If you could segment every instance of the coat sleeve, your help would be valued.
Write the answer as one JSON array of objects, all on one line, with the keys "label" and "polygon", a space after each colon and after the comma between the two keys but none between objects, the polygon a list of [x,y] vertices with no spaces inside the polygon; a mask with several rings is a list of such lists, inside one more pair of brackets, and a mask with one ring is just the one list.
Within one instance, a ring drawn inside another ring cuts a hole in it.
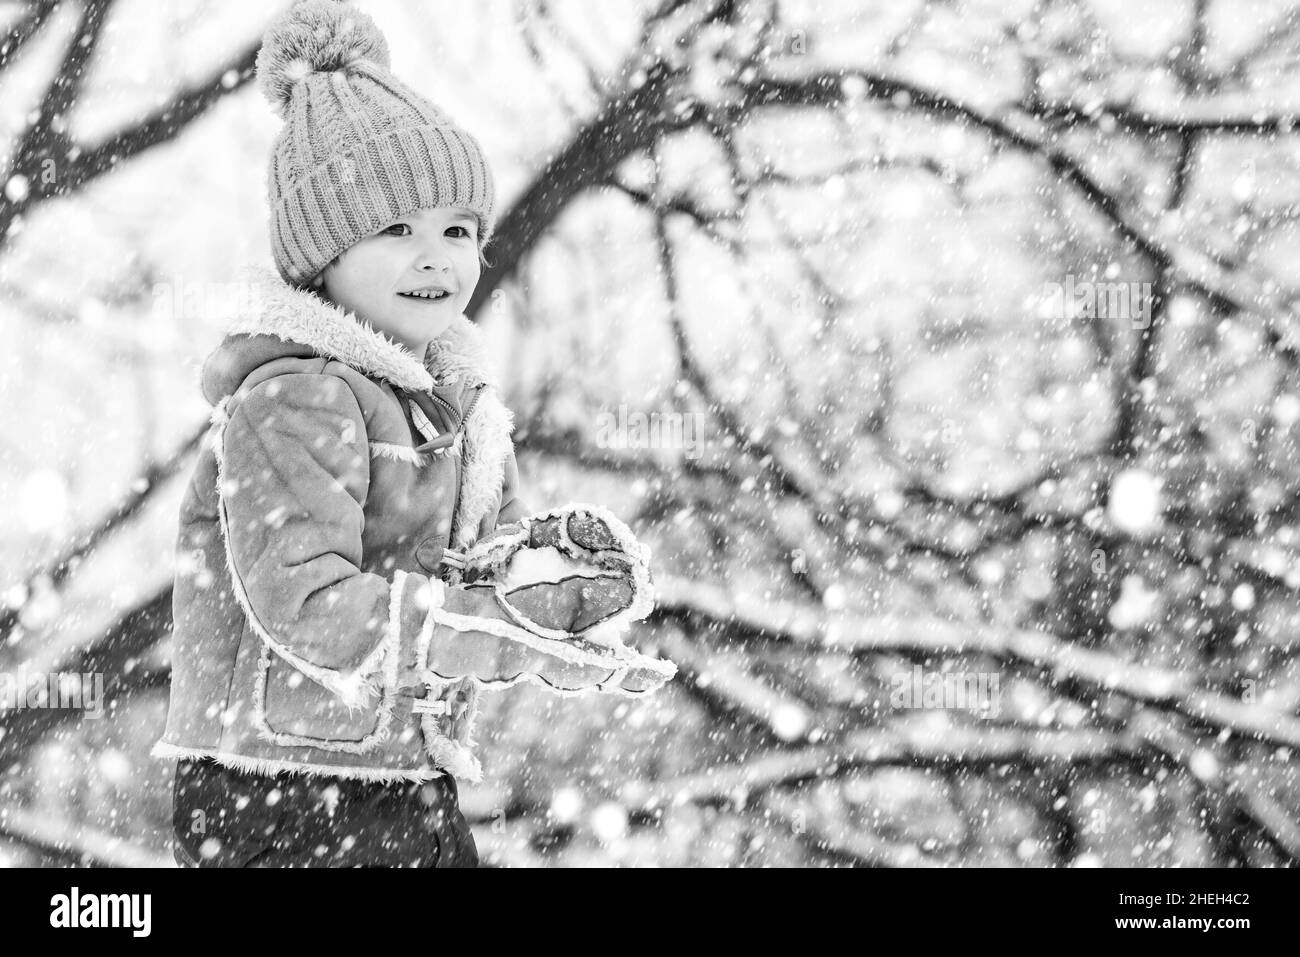
[{"label": "coat sleeve", "polygon": [[385,666],[412,654],[430,603],[430,579],[417,573],[395,574],[392,579],[361,571],[364,511],[369,485],[369,443],[362,411],[349,384],[329,374],[283,374],[260,383],[233,403],[221,442],[219,502],[233,586],[253,630],[272,650],[310,678],[337,694],[350,708],[366,704],[394,669]]}]

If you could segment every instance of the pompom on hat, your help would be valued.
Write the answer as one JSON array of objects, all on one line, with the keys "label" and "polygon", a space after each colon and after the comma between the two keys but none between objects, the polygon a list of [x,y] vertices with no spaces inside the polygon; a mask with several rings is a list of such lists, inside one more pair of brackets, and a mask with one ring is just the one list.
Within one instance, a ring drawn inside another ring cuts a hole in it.
[{"label": "pompom on hat", "polygon": [[266,31],[257,59],[258,85],[285,122],[274,144],[268,173],[272,253],[278,272],[287,283],[303,288],[349,246],[422,207],[463,206],[479,216],[479,247],[488,241],[493,227],[494,182],[478,141],[429,101],[391,74],[388,44],[371,17],[340,0],[299,0]]}]

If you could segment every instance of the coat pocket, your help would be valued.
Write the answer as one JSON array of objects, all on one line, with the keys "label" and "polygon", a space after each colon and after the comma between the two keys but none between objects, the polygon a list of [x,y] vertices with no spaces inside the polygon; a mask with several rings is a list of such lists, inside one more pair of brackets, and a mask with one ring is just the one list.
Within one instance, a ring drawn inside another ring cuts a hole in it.
[{"label": "coat pocket", "polygon": [[263,645],[257,665],[254,694],[254,716],[263,737],[283,746],[307,745],[327,750],[362,753],[376,749],[383,737],[392,703],[387,697],[368,706],[351,710],[336,696]]}]

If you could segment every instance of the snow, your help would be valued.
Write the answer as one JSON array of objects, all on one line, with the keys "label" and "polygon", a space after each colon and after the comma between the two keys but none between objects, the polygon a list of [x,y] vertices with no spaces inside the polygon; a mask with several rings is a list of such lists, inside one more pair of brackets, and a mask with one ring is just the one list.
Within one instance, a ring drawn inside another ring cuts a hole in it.
[{"label": "snow", "polygon": [[[1300,82],[1294,39],[1268,32],[1287,5],[1090,0],[1085,4],[783,2],[768,54],[746,63],[753,30],[711,22],[690,42],[674,42],[696,11],[688,4],[637,52],[648,3],[482,5],[451,35],[437,11],[379,0],[365,7],[389,31],[396,68],[482,139],[507,209],[614,91],[647,85],[655,50],[685,72],[669,106],[678,119],[707,104],[725,125],[746,86],[825,75],[838,106],[753,108],[723,138],[700,122],[628,155],[564,206],[480,315],[515,421],[525,498],[536,507],[572,500],[602,502],[644,536],[663,586],[660,613],[636,638],[683,665],[673,685],[648,700],[550,699],[536,688],[486,700],[479,735],[487,780],[460,793],[485,862],[515,865],[785,865],[1158,866],[1291,865],[1300,855],[1295,836],[1300,561],[1296,279]],[[27,204],[0,247],[0,318],[10,332],[0,368],[0,492],[0,595],[15,624],[0,640],[0,671],[56,672],[181,576],[211,590],[227,574],[175,549],[175,516],[191,472],[144,480],[207,420],[199,372],[239,299],[238,269],[266,257],[265,161],[278,122],[227,64],[271,15],[264,5],[183,0],[159,16],[117,5],[82,99],[60,125],[83,148],[154,109],[172,92],[215,75],[225,95],[197,124],[63,199],[46,200],[39,170],[0,172],[6,204]],[[118,861],[123,847],[169,859],[171,767],[147,756],[167,709],[165,687],[129,692],[103,721],[62,721],[0,777],[0,862],[53,863],[57,848]],[[1179,273],[1153,330],[1057,307],[1050,293],[1068,277],[1118,283],[1159,282],[1159,265],[1126,231],[1166,246]],[[954,708],[902,713],[889,706],[889,678],[917,666],[1001,678],[997,721]],[[595,423],[618,408],[702,415],[701,448],[598,448]],[[30,123],[59,44],[39,41],[4,71],[2,134],[12,143]],[[1131,125],[1144,112],[1165,123],[1232,118],[1271,123],[1265,133],[1198,132],[1179,196],[1175,137]],[[133,494],[146,505],[64,570],[57,561]],[[167,637],[121,669],[120,676],[168,667]],[[666,259],[641,192],[669,200]],[[1182,50],[1197,6],[1207,18],[1203,56]],[[926,92],[952,99],[976,117],[926,109]],[[1026,112],[1031,102],[1080,112],[1064,122]],[[877,77],[917,90],[883,97]],[[23,730],[4,716],[0,749]],[[1077,188],[1085,175],[1112,206]]]},{"label": "snow", "polygon": [[1118,474],[1112,483],[1108,506],[1108,516],[1119,529],[1134,535],[1142,535],[1157,528],[1160,522],[1162,509],[1162,483],[1158,477],[1143,469],[1128,469]]}]

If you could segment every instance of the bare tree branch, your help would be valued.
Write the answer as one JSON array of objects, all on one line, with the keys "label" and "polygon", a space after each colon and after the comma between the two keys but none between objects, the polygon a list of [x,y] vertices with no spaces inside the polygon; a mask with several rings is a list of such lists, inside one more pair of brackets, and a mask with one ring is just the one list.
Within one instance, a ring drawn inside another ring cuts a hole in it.
[{"label": "bare tree branch", "polygon": [[164,854],[80,823],[53,821],[39,814],[9,804],[0,815],[0,834],[18,841],[42,854],[49,855],[75,866],[118,868],[175,868],[175,862],[170,854]]},{"label": "bare tree branch", "polygon": [[162,107],[129,127],[118,131],[102,142],[82,149],[77,159],[65,168],[64,192],[80,188],[112,169],[123,161],[134,157],[153,146],[172,141],[193,122],[202,116],[219,100],[241,89],[255,78],[255,60],[261,41],[249,46],[205,81],[179,93]]},{"label": "bare tree branch", "polygon": [[[80,25],[56,74],[50,82],[36,122],[29,128],[17,147],[11,167],[3,178],[21,176],[28,182],[28,193],[0,207],[0,244],[8,236],[14,222],[46,199],[75,192],[114,168],[118,164],[160,144],[171,141],[223,97],[243,87],[253,79],[255,59],[261,41],[246,47],[233,61],[217,70],[209,79],[176,95],[165,106],[96,144],[74,143],[63,130],[84,84],[87,64],[97,44],[112,0],[85,0]],[[53,175],[45,176],[48,162]]]},{"label": "bare tree branch", "polygon": [[2,178],[7,180],[19,175],[27,179],[29,192],[0,207],[0,243],[6,237],[14,220],[37,201],[41,194],[30,189],[41,182],[42,165],[48,161],[57,163],[67,151],[69,141],[65,132],[68,116],[86,81],[87,66],[98,44],[113,0],[84,0],[77,27],[65,50],[57,71],[46,87],[34,121],[19,140],[10,169]]},{"label": "bare tree branch", "polygon": [[[172,588],[168,587],[149,601],[126,614],[103,637],[60,667],[59,672],[102,675],[105,706],[109,706],[117,696],[135,685],[151,688],[160,676],[141,668],[138,660],[169,632],[172,626]],[[81,711],[47,708],[6,711],[0,717],[0,776],[23,759],[46,734],[61,724],[81,717]]]},{"label": "bare tree branch", "polygon": [[[138,479],[132,482],[128,493],[103,517],[91,527],[75,535],[64,550],[40,567],[28,573],[25,579],[25,589],[31,594],[39,580],[56,589],[60,588],[75,569],[78,563],[108,535],[142,512],[155,493],[188,462],[208,428],[207,424],[192,433],[166,460],[149,464]],[[22,609],[20,605],[0,611],[0,635],[9,636],[21,616]]]},{"label": "bare tree branch", "polygon": [[38,0],[29,4],[19,20],[7,30],[4,40],[0,42],[0,72],[4,71],[14,63],[23,49],[32,38],[38,34],[58,5],[58,0]]},{"label": "bare tree branch", "polygon": [[869,617],[776,601],[732,597],[725,589],[697,581],[666,578],[657,581],[658,615],[685,614],[812,647],[851,650],[855,652],[912,649],[938,655],[985,654],[1000,659],[1021,662],[1049,673],[1053,683],[1080,681],[1100,690],[1122,694],[1136,701],[1171,708],[1194,720],[1204,721],[1248,737],[1300,748],[1300,718],[1199,688],[1197,675],[1125,661],[1104,652],[1065,642],[1047,632],[989,626],[982,623],[956,623],[942,618],[886,616]]}]

